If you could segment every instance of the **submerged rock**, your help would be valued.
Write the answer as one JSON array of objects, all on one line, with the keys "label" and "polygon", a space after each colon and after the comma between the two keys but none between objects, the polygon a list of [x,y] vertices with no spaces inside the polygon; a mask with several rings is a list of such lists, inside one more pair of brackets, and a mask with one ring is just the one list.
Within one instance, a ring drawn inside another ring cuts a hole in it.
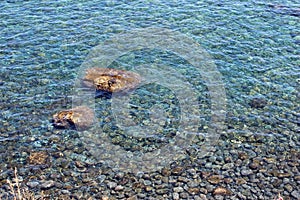
[{"label": "submerged rock", "polygon": [[219,175],[210,175],[212,176],[208,177],[207,181],[208,179],[208,183],[209,182],[212,184],[218,184],[222,181],[222,177]]},{"label": "submerged rock", "polygon": [[85,77],[83,79],[83,84],[88,87],[94,87],[98,90],[113,93],[117,92],[121,92],[131,90],[137,87],[141,81],[141,78],[139,74],[129,71],[115,69],[107,68],[100,68],[94,67],[96,68],[91,68],[87,69]]},{"label": "submerged rock", "polygon": [[29,163],[31,164],[38,165],[42,165],[47,163],[48,155],[46,152],[42,151],[38,152],[31,152],[29,158]]},{"label": "submerged rock", "polygon": [[218,187],[213,190],[213,195],[231,195],[232,193],[230,190],[223,187]]},{"label": "submerged rock", "polygon": [[79,106],[72,109],[66,110],[61,111],[53,115],[53,122],[55,127],[62,128],[75,128],[79,130],[86,129],[90,127],[94,122],[94,114],[93,110],[86,106]]},{"label": "submerged rock", "polygon": [[250,103],[248,104],[253,108],[263,108],[267,105],[267,101],[263,98],[256,97],[256,98],[251,99]]}]

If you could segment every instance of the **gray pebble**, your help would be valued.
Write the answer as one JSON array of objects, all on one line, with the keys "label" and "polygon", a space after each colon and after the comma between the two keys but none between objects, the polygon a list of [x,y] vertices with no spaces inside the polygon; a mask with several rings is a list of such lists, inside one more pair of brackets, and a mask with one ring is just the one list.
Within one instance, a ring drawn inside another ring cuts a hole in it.
[{"label": "gray pebble", "polygon": [[182,199],[187,199],[189,195],[187,194],[189,193],[184,192],[182,193],[180,193],[181,200]]},{"label": "gray pebble", "polygon": [[120,185],[117,185],[115,188],[116,191],[120,191],[124,189],[124,187]]},{"label": "gray pebble", "polygon": [[246,199],[248,198],[244,195],[240,193],[238,193],[239,200],[240,199]]},{"label": "gray pebble", "polygon": [[282,194],[282,196],[290,196],[290,193],[288,191],[284,191]]},{"label": "gray pebble", "polygon": [[152,183],[150,180],[149,180],[144,180],[144,185],[148,186],[153,184]]},{"label": "gray pebble", "polygon": [[117,183],[113,182],[108,182],[107,185],[110,189],[115,188],[117,185]]},{"label": "gray pebble", "polygon": [[173,195],[172,195],[174,200],[179,200],[180,198],[178,193],[173,193]]},{"label": "gray pebble", "polygon": [[72,193],[68,190],[61,190],[62,195],[63,194],[70,195]]},{"label": "gray pebble", "polygon": [[97,180],[100,182],[98,183],[102,183],[106,178],[106,176],[105,175],[101,175],[97,177]]},{"label": "gray pebble", "polygon": [[208,162],[205,164],[205,168],[209,169],[212,168],[212,163]]},{"label": "gray pebble", "polygon": [[296,199],[300,199],[300,192],[295,190],[290,194]]},{"label": "gray pebble", "polygon": [[173,191],[177,193],[180,193],[184,191],[185,190],[181,187],[177,187],[173,188]]},{"label": "gray pebble", "polygon": [[210,184],[208,184],[207,183],[206,188],[208,192],[212,192],[214,188],[215,187]]},{"label": "gray pebble", "polygon": [[28,181],[26,185],[31,188],[34,188],[38,186],[39,184],[39,182],[35,181],[29,181],[29,183]]},{"label": "gray pebble", "polygon": [[187,171],[190,175],[195,176],[197,173],[195,169],[188,169]]},{"label": "gray pebble", "polygon": [[[199,195],[200,200],[207,200],[207,199],[206,195],[202,194]],[[195,199],[196,199],[196,198],[195,197]]]},{"label": "gray pebble", "polygon": [[191,181],[187,183],[188,186],[192,188],[198,187],[199,185],[200,184],[196,181]]},{"label": "gray pebble", "polygon": [[214,195],[214,199],[219,200],[223,200],[224,198],[224,197],[220,195],[216,195],[215,197]]},{"label": "gray pebble", "polygon": [[138,199],[144,199],[146,196],[146,194],[139,193],[137,196],[138,196]]},{"label": "gray pebble", "polygon": [[209,159],[210,162],[213,163],[216,161],[216,157],[215,156],[211,156]]},{"label": "gray pebble", "polygon": [[118,172],[116,175],[117,178],[122,179],[124,176],[124,172]]},{"label": "gray pebble", "polygon": [[48,189],[54,186],[55,184],[55,182],[51,180],[47,181],[45,181],[45,182],[41,184],[41,188],[44,189]]},{"label": "gray pebble", "polygon": [[243,176],[247,176],[253,173],[252,170],[248,169],[250,170],[247,169],[243,169],[241,172],[241,173]]},{"label": "gray pebble", "polygon": [[226,163],[228,164],[224,164],[222,168],[224,170],[226,170],[233,169],[234,165],[233,163]]},{"label": "gray pebble", "polygon": [[7,179],[9,173],[8,169],[7,171],[1,173],[0,176],[1,181],[2,180]]}]

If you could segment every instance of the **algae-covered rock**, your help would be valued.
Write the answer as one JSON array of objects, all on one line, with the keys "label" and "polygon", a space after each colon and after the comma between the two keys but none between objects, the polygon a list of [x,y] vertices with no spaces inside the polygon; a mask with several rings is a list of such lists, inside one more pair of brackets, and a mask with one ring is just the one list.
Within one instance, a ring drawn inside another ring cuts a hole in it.
[{"label": "algae-covered rock", "polygon": [[93,110],[86,106],[79,106],[68,110],[64,110],[57,113],[53,115],[53,122],[55,127],[64,128],[75,128],[80,130],[89,128],[94,122],[94,114]]},{"label": "algae-covered rock", "polygon": [[91,68],[87,69],[85,76],[83,79],[83,84],[88,87],[93,87],[99,90],[112,93],[119,92],[121,92],[131,90],[137,87],[141,81],[141,79],[140,75],[134,72],[122,70],[107,68],[100,68],[94,67],[96,68]]}]

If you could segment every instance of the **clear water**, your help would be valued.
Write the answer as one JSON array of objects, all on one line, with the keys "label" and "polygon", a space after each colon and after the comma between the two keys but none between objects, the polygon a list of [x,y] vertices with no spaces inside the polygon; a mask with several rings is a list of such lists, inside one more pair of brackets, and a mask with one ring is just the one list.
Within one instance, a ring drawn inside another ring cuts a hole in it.
[{"label": "clear water", "polygon": [[[1,172],[13,167],[26,168],[28,154],[22,154],[24,147],[33,151],[38,150],[57,151],[57,145],[63,145],[70,141],[77,145],[76,131],[54,129],[51,123],[53,113],[61,109],[70,108],[72,104],[71,97],[76,76],[80,67],[90,50],[113,35],[137,28],[158,27],[171,29],[182,33],[198,42],[212,57],[218,70],[222,75],[226,91],[227,102],[226,123],[226,137],[220,139],[230,142],[244,143],[251,146],[255,139],[260,138],[263,142],[265,149],[278,145],[285,151],[300,150],[299,129],[300,118],[299,114],[300,50],[300,31],[299,4],[295,1],[279,1],[268,3],[261,1],[187,1],[179,3],[172,1],[168,3],[160,1],[74,1],[70,0],[60,1],[39,1],[35,0],[25,1],[1,1],[0,28],[0,109],[0,150]],[[201,96],[205,91],[205,85],[193,77],[193,72],[183,63],[186,70],[183,74],[195,83],[199,96],[203,100],[201,130],[209,121],[209,108],[206,97]],[[255,96],[267,100],[267,105],[263,108],[253,108],[248,104]],[[152,61],[156,55],[135,52],[135,56],[139,58],[140,63]],[[118,61],[125,67],[135,63],[126,57]],[[170,65],[176,65],[178,61],[171,57],[162,61]],[[147,117],[147,105],[136,114]],[[54,135],[58,135],[62,139],[57,144],[50,139]],[[165,95],[172,94],[166,90]]]}]

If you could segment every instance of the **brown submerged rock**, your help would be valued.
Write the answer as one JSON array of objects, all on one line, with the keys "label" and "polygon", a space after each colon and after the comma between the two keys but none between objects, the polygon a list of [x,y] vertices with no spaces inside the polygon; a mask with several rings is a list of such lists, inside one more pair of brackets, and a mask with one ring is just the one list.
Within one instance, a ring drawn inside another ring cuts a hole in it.
[{"label": "brown submerged rock", "polygon": [[212,184],[219,184],[222,180],[223,182],[222,177],[223,176],[218,175],[212,175],[208,177],[207,181]]},{"label": "brown submerged rock", "polygon": [[129,71],[115,69],[107,68],[101,68],[93,67],[95,68],[91,68],[87,69],[85,77],[83,79],[83,84],[88,87],[94,87],[98,90],[114,93],[115,92],[120,92],[129,90],[133,89],[137,87],[141,81],[141,78],[139,74]]},{"label": "brown submerged rock", "polygon": [[230,190],[223,187],[218,187],[213,190],[213,195],[223,195],[223,196],[227,195],[231,195],[232,193]]},{"label": "brown submerged rock", "polygon": [[31,152],[29,158],[29,163],[31,164],[38,165],[42,165],[46,164],[48,158],[48,154],[45,152],[41,151],[39,152]]},{"label": "brown submerged rock", "polygon": [[94,114],[93,110],[86,106],[79,106],[72,109],[66,110],[61,111],[53,115],[53,122],[55,127],[62,128],[75,128],[81,130],[89,128],[94,122]]}]

